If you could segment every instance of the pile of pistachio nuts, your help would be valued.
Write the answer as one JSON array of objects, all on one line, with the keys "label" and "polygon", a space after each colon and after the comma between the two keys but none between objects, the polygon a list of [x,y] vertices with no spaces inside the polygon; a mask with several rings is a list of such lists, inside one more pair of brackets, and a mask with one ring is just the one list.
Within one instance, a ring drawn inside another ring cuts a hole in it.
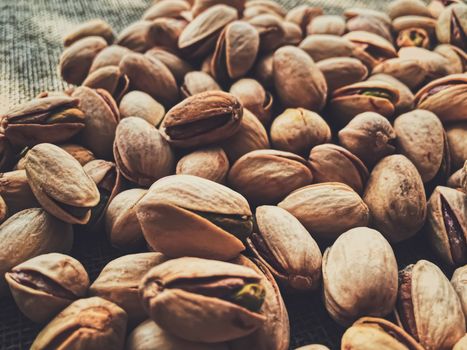
[{"label": "pile of pistachio nuts", "polygon": [[[398,0],[388,3],[386,12],[351,7],[339,15],[328,15],[310,3],[287,10],[273,0],[156,0],[140,19],[117,34],[101,18],[84,23],[65,36],[58,74],[71,86],[64,91],[46,91],[1,115],[0,152],[0,296],[10,295],[24,316],[44,327],[30,347],[34,350],[66,349],[109,350],[288,350],[291,344],[288,314],[282,296],[304,293],[321,300],[331,318],[344,329],[341,350],[466,350],[467,302],[467,5],[460,0],[434,0],[428,5],[420,0]],[[70,255],[77,235],[87,235],[91,245],[103,235],[122,256],[108,263],[93,282],[82,263]],[[406,267],[397,262],[393,244],[402,245],[416,235],[429,246],[436,259],[418,261]],[[311,344],[299,349],[327,349],[325,345]]]}]

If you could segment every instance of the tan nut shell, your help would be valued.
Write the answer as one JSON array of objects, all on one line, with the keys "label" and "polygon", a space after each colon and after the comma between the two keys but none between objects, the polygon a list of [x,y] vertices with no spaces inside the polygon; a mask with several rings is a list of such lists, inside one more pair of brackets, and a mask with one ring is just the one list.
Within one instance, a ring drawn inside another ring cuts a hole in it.
[{"label": "tan nut shell", "polygon": [[176,172],[177,175],[181,174],[198,176],[215,182],[223,184],[227,176],[230,167],[227,156],[221,147],[211,147],[197,150],[182,157],[177,163]]},{"label": "tan nut shell", "polygon": [[346,57],[335,57],[322,60],[316,63],[319,69],[320,69],[325,77],[328,87],[329,93],[339,88],[359,82],[365,79],[368,75],[368,70],[364,64],[356,58]]},{"label": "tan nut shell", "polygon": [[461,168],[464,164],[465,160],[467,160],[467,122],[460,122],[462,123],[457,123],[446,126],[446,132],[451,156],[452,168],[453,170]]},{"label": "tan nut shell", "polygon": [[31,190],[25,170],[19,170],[2,173],[0,173],[0,195],[8,207],[8,212],[10,216],[22,210],[30,208],[38,207],[40,206]]},{"label": "tan nut shell", "polygon": [[461,303],[463,312],[466,320],[467,320],[467,265],[463,265],[465,266],[460,267],[455,270],[451,279],[451,283],[458,296]]},{"label": "tan nut shell", "polygon": [[63,38],[63,42],[65,47],[67,47],[71,45],[75,42],[83,38],[90,36],[96,36],[101,37],[106,40],[108,44],[111,44],[114,38],[114,34],[112,28],[108,23],[101,19],[94,19],[85,22],[77,26]]},{"label": "tan nut shell", "polygon": [[337,57],[350,57],[355,49],[354,44],[349,40],[338,36],[327,34],[317,34],[308,36],[300,43],[299,47],[311,56],[312,59],[316,62],[326,59]]},{"label": "tan nut shell", "polygon": [[467,334],[466,334],[456,343],[452,349],[453,350],[466,350],[467,348]]},{"label": "tan nut shell", "polygon": [[121,100],[119,106],[119,110],[122,118],[133,117],[137,117],[141,118],[145,120],[152,125],[157,127],[163,118],[165,114],[165,108],[148,94],[144,92],[135,90],[126,94]]},{"label": "tan nut shell", "polygon": [[393,310],[396,301],[398,284],[398,269],[393,250],[387,241],[378,231],[364,227],[357,227],[342,234],[331,247],[326,250],[323,257],[323,270],[324,300],[325,306],[331,317],[340,324],[346,325],[365,315],[382,317],[388,314]]}]

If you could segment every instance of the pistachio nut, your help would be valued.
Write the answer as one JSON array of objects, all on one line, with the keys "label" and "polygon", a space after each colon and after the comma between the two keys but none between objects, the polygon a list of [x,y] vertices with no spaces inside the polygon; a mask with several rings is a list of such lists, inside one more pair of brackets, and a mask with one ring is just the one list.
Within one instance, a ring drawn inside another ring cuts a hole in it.
[{"label": "pistachio nut", "polygon": [[398,53],[400,58],[404,60],[408,59],[412,60],[416,60],[423,69],[425,73],[423,84],[425,84],[430,81],[443,77],[449,74],[449,61],[445,57],[440,54],[436,52],[432,51],[419,47],[412,46],[412,47],[401,47]]},{"label": "pistachio nut", "polygon": [[177,102],[179,98],[177,83],[171,71],[159,60],[154,57],[136,53],[132,53],[124,57],[120,64],[121,71],[129,77],[132,89],[145,92],[150,95],[156,100],[166,106],[170,106]]},{"label": "pistachio nut", "polygon": [[467,193],[467,159],[462,169],[460,182],[461,184],[462,189]]},{"label": "pistachio nut", "polygon": [[282,45],[285,39],[286,32],[284,27],[282,18],[279,18],[275,15],[269,14],[259,14],[248,19],[250,24],[254,26],[259,34],[260,38],[260,45],[259,50],[262,52],[270,52],[275,50]]},{"label": "pistachio nut", "polygon": [[239,100],[231,94],[220,91],[207,91],[187,98],[168,111],[162,122],[160,129],[162,135],[170,144],[179,147],[187,147],[200,146],[214,143],[225,139],[237,132],[243,116],[243,108]]},{"label": "pistachio nut", "polygon": [[259,204],[276,204],[293,191],[297,189],[312,183],[313,179],[312,173],[305,159],[293,153],[275,150],[255,150],[244,155],[235,162],[230,170],[228,177],[228,181],[229,185],[247,198],[250,203]]},{"label": "pistachio nut", "polygon": [[387,59],[393,58],[397,57],[397,53],[391,42],[376,34],[363,31],[354,31],[346,34],[342,37],[351,41],[356,47],[353,52],[353,56],[359,59],[370,69],[371,69],[379,63]]},{"label": "pistachio nut", "polygon": [[68,153],[74,158],[83,166],[87,163],[93,160],[95,160],[95,157],[93,153],[88,149],[80,145],[74,144],[63,144],[58,146]]},{"label": "pistachio nut", "polygon": [[442,43],[448,43],[456,46],[465,51],[467,50],[467,5],[464,3],[460,3],[456,4],[453,4],[447,7],[441,12],[436,24],[436,33],[438,40]]},{"label": "pistachio nut", "polygon": [[421,176],[423,182],[426,183],[434,180],[440,182],[445,183],[450,173],[450,154],[445,131],[441,122],[435,114],[429,111],[417,109],[399,116],[394,122],[394,127],[397,137],[397,145],[399,152],[407,157],[414,164]]},{"label": "pistachio nut", "polygon": [[238,14],[235,8],[221,4],[209,8],[192,20],[182,31],[178,39],[178,46],[182,53],[190,58],[201,57],[207,54],[213,48],[220,33],[226,25],[238,19]]},{"label": "pistachio nut", "polygon": [[356,115],[365,112],[375,112],[387,118],[391,118],[394,114],[397,103],[399,99],[399,91],[392,85],[382,81],[364,81],[346,86],[336,90],[332,94],[328,106],[330,115],[338,124],[343,126],[350,122]]},{"label": "pistachio nut", "polygon": [[327,88],[326,81],[322,73],[307,53],[301,49],[293,46],[283,46],[274,53],[274,79],[276,91],[280,101],[286,107],[302,107],[310,110],[317,111],[321,110],[325,105],[327,94]]},{"label": "pistachio nut", "polygon": [[260,41],[260,37],[256,27],[245,21],[235,21],[228,24],[220,34],[213,55],[211,65],[211,70],[215,79],[219,82],[224,82],[237,79],[247,74],[254,64],[259,49]]},{"label": "pistachio nut", "polygon": [[256,223],[258,228],[247,240],[248,247],[256,258],[264,264],[280,284],[291,290],[300,291],[315,290],[319,287],[321,278],[321,262],[322,256],[318,245],[309,233],[303,226],[292,214],[281,208],[273,206],[259,206],[256,211]]},{"label": "pistachio nut", "polygon": [[33,146],[39,143],[45,142],[58,143],[66,141],[83,129],[85,125],[85,114],[78,108],[79,100],[68,96],[53,96],[31,100],[23,104],[16,106],[1,117],[1,126],[7,139],[14,145],[23,146]]},{"label": "pistachio nut", "polygon": [[30,208],[38,207],[40,206],[32,192],[25,170],[19,170],[15,171],[0,173],[0,195],[8,208],[8,214],[12,215],[22,210]]},{"label": "pistachio nut", "polygon": [[136,207],[138,219],[141,225],[145,239],[154,250],[162,252],[169,257],[190,256],[196,256],[224,260],[232,259],[240,254],[245,248],[243,242],[251,233],[253,228],[252,215],[248,203],[244,197],[229,188],[206,179],[190,175],[173,175],[159,180],[151,186],[148,192],[139,202]]},{"label": "pistachio nut", "polygon": [[457,268],[454,272],[451,279],[451,283],[458,296],[461,303],[465,318],[467,319],[467,265]]},{"label": "pistachio nut", "polygon": [[406,332],[401,328],[385,319],[373,317],[363,317],[355,322],[351,327],[347,329],[342,338],[342,348],[352,350],[367,350],[376,348],[381,349],[414,350],[424,350],[424,348],[419,344]]},{"label": "pistachio nut", "polygon": [[388,15],[386,12],[367,8],[353,7],[344,10],[343,15],[349,20],[358,16],[364,16],[377,18],[380,21],[386,25],[390,27],[392,20]]},{"label": "pistachio nut", "polygon": [[7,286],[3,277],[13,267],[29,259],[39,255],[54,252],[69,253],[72,247],[73,241],[73,231],[72,226],[57,219],[46,212],[42,209],[36,208],[21,211],[13,215],[0,225],[0,236],[1,240],[0,259],[0,291],[0,295],[4,295],[7,289]]},{"label": "pistachio nut", "polygon": [[59,71],[63,79],[68,83],[78,85],[82,83],[88,74],[92,63],[94,59],[100,51],[107,47],[107,42],[102,37],[96,36],[88,36],[73,43],[72,45],[65,49],[60,57],[59,64]]},{"label": "pistachio nut", "polygon": [[78,107],[86,114],[85,122],[85,126],[80,135],[81,144],[93,152],[98,158],[105,159],[112,159],[112,147],[115,136],[115,130],[120,118],[118,108],[116,103],[112,96],[105,90],[100,89],[96,90],[84,86],[80,86],[73,92],[72,96],[81,100]]},{"label": "pistachio nut", "polygon": [[422,180],[420,175],[417,169],[409,159],[402,155],[392,155],[384,158],[376,164],[370,175],[363,198],[364,202],[368,205],[372,218],[371,222],[373,226],[381,232],[390,242],[395,243],[408,239],[418,232],[422,227],[425,221],[426,215],[426,198]]},{"label": "pistachio nut", "polygon": [[148,191],[144,189],[135,188],[121,192],[114,197],[107,208],[105,214],[105,224],[107,235],[113,247],[125,250],[131,250],[139,248],[144,245],[144,239],[140,224],[136,215],[136,206],[139,201]]},{"label": "pistachio nut", "polygon": [[187,73],[193,70],[193,66],[175,54],[171,52],[167,49],[162,47],[154,47],[145,53],[146,56],[153,57],[157,59],[163,63],[171,72],[176,79],[177,83],[182,83],[183,79]]},{"label": "pistachio nut", "polygon": [[218,84],[211,75],[201,71],[191,71],[184,76],[183,83],[180,88],[181,93],[184,98],[187,98],[196,94],[209,91],[222,91],[221,87]]},{"label": "pistachio nut", "polygon": [[390,75],[380,73],[382,74],[375,74],[371,76],[368,80],[373,81],[382,81],[391,85],[399,92],[399,98],[395,106],[395,115],[399,115],[406,112],[410,111],[414,109],[414,99],[415,99],[414,95],[407,85],[406,85],[399,80],[394,77]]},{"label": "pistachio nut", "polygon": [[447,44],[442,44],[437,46],[434,50],[434,52],[439,54],[448,60],[449,64],[448,65],[448,74],[456,74],[461,73],[467,70],[467,52],[455,46]]},{"label": "pistachio nut", "polygon": [[93,89],[103,89],[109,92],[113,96],[115,100],[119,101],[127,91],[129,86],[129,78],[124,74],[120,71],[119,66],[107,66],[98,69],[91,73],[87,77],[82,84],[83,85]]},{"label": "pistachio nut", "polygon": [[150,48],[153,44],[151,40],[152,36],[150,34],[151,27],[152,25],[151,21],[144,20],[140,20],[133,23],[124,28],[118,35],[115,41],[115,44],[125,47],[133,51],[138,52],[144,52]]},{"label": "pistachio nut", "polygon": [[129,117],[123,119],[117,127],[114,145],[114,156],[116,164],[123,176],[132,182],[144,187],[148,187],[157,180],[165,176],[172,174],[175,166],[175,158],[172,150],[167,142],[156,128],[141,118],[135,117]]},{"label": "pistachio nut", "polygon": [[264,88],[272,90],[274,87],[274,76],[273,61],[274,53],[270,53],[262,56],[258,57],[257,61],[253,69],[253,77],[257,80],[262,84]]},{"label": "pistachio nut", "polygon": [[108,66],[118,66],[123,57],[130,53],[132,51],[125,47],[117,45],[112,45],[107,47],[106,47],[99,52],[95,57],[92,63],[91,67],[89,71],[90,74],[100,68]]},{"label": "pistachio nut", "polygon": [[221,143],[221,146],[224,150],[232,164],[238,159],[245,154],[255,150],[270,148],[270,145],[267,132],[265,128],[258,118],[252,113],[246,109],[244,109],[243,117],[238,130],[234,135]]},{"label": "pistachio nut", "polygon": [[151,39],[152,44],[156,46],[165,47],[169,49],[174,51],[178,51],[178,42],[182,32],[187,27],[188,23],[185,19],[178,19],[162,17],[152,21],[149,31],[149,35]]},{"label": "pistachio nut", "polygon": [[430,48],[431,44],[430,34],[424,29],[420,28],[410,28],[399,31],[396,41],[397,47],[411,47],[416,46],[414,47]]},{"label": "pistachio nut", "polygon": [[266,320],[261,308],[265,298],[265,288],[261,283],[261,275],[249,268],[229,263],[189,257],[185,257],[168,261],[151,269],[145,276],[140,285],[140,294],[143,305],[150,317],[161,327],[175,335],[188,340],[210,343],[226,341],[248,335],[260,327]]},{"label": "pistachio nut", "polygon": [[186,155],[179,160],[176,167],[176,174],[194,175],[203,178],[219,183],[223,184],[225,181],[230,167],[228,158],[223,149],[219,147],[212,147],[200,149]]},{"label": "pistachio nut", "polygon": [[183,0],[173,0],[171,1],[164,1],[157,3],[155,3],[145,11],[142,17],[145,20],[151,21],[155,19],[163,17],[176,18],[183,18],[183,13],[191,10],[191,6],[187,1]]},{"label": "pistachio nut", "polygon": [[316,62],[318,62],[325,59],[339,57],[351,57],[355,48],[354,44],[349,40],[342,37],[328,34],[316,34],[307,36],[300,44],[299,47],[303,50]]},{"label": "pistachio nut", "polygon": [[302,108],[288,108],[273,121],[270,131],[271,141],[275,148],[281,150],[290,152],[305,156],[314,146],[331,141],[331,129],[324,119],[316,113]]},{"label": "pistachio nut", "polygon": [[239,16],[241,16],[245,8],[246,0],[194,0],[193,5],[191,10],[194,18],[209,8],[215,5],[220,4],[224,4],[232,7],[237,9]]},{"label": "pistachio nut", "polygon": [[451,188],[460,189],[462,188],[461,182],[462,174],[463,169],[461,168],[453,173],[449,178],[447,182],[446,186]]},{"label": "pistachio nut", "polygon": [[466,120],[467,118],[464,112],[467,108],[467,74],[453,74],[431,82],[418,91],[415,97],[416,108],[429,110],[437,115],[443,123]]},{"label": "pistachio nut", "polygon": [[158,126],[165,115],[165,107],[145,92],[135,90],[124,95],[119,104],[119,110],[121,118],[134,117],[138,117],[143,119],[153,126]]},{"label": "pistachio nut", "polygon": [[108,23],[101,19],[92,19],[81,24],[77,26],[70,32],[64,37],[63,42],[65,47],[71,46],[72,44],[81,39],[86,37],[93,36],[102,37],[109,45],[113,43],[114,37],[114,33],[111,27]]},{"label": "pistachio nut", "polygon": [[212,344],[191,342],[175,336],[159,327],[155,322],[149,319],[143,322],[139,325],[130,333],[126,342],[126,350],[156,350],[160,349],[169,350],[178,350],[182,349],[187,350],[229,350],[227,344],[223,343],[216,343]]},{"label": "pistachio nut", "polygon": [[467,334],[466,334],[456,343],[452,349],[455,350],[466,350],[467,348]]},{"label": "pistachio nut", "polygon": [[425,31],[431,36],[435,33],[436,23],[436,19],[429,17],[417,15],[408,15],[402,16],[397,18],[393,20],[392,25],[394,32],[398,33],[404,30],[415,28],[419,28]]},{"label": "pistachio nut", "polygon": [[269,92],[256,80],[248,78],[244,78],[237,81],[232,85],[229,92],[238,98],[244,107],[253,113],[261,122],[265,126],[269,125],[271,118],[274,100],[272,94]]},{"label": "pistachio nut", "polygon": [[228,343],[230,350],[241,350],[246,349],[267,350],[271,349],[280,350],[285,350],[289,349],[290,335],[290,330],[288,314],[279,288],[272,275],[266,267],[261,264],[259,260],[253,258],[251,260],[242,255],[231,261],[232,263],[244,266],[252,269],[261,276],[260,284],[265,288],[265,296],[263,304],[261,308],[262,314],[266,317],[266,321],[253,333],[245,337],[233,340]]},{"label": "pistachio nut", "polygon": [[390,42],[393,40],[391,32],[391,28],[386,21],[381,21],[378,17],[369,15],[358,15],[348,19],[346,24],[346,28],[348,32],[359,31],[364,31],[372,33],[378,35],[382,37]]},{"label": "pistachio nut", "polygon": [[323,14],[323,10],[319,7],[315,7],[305,4],[296,6],[288,11],[285,17],[286,22],[291,22],[299,25],[302,31],[305,32],[308,25],[314,18]]},{"label": "pistachio nut", "polygon": [[311,149],[308,159],[315,183],[332,182],[340,182],[349,186],[358,193],[362,194],[369,175],[367,168],[359,158],[345,148],[334,144],[326,143],[327,144],[318,145]]},{"label": "pistachio nut", "polygon": [[313,18],[309,23],[306,29],[307,35],[326,34],[340,36],[344,34],[346,30],[346,22],[342,16],[334,15],[321,15]]},{"label": "pistachio nut", "polygon": [[100,195],[96,185],[92,179],[87,175],[78,161],[65,151],[55,145],[45,143],[34,146],[27,154],[25,170],[33,193],[43,208],[51,214],[64,221],[73,224],[85,224],[89,221],[91,214],[91,208],[95,206],[99,203]]},{"label": "pistachio nut", "polygon": [[277,205],[288,211],[299,220],[310,233],[315,237],[326,240],[333,240],[340,236],[345,231],[355,227],[363,226],[367,226],[370,218],[369,209],[360,196],[351,188],[343,183],[327,183],[315,184],[303,187],[293,192]]},{"label": "pistachio nut", "polygon": [[428,202],[427,209],[427,231],[431,245],[440,259],[451,266],[464,266],[467,262],[467,221],[465,217],[467,210],[467,194],[461,191],[447,187],[441,186],[437,186],[433,192]]},{"label": "pistachio nut", "polygon": [[275,14],[279,18],[284,18],[287,13],[286,9],[280,4],[273,0],[248,0],[245,5],[246,7],[244,17],[248,17],[263,13]]},{"label": "pistachio nut", "polygon": [[382,317],[390,313],[394,308],[396,302],[398,287],[398,271],[397,262],[390,244],[378,231],[365,227],[356,227],[340,235],[332,246],[325,251],[323,258],[323,294],[325,307],[332,318],[341,325],[347,325],[353,322],[361,316],[371,316]]},{"label": "pistachio nut", "polygon": [[398,322],[426,350],[445,349],[451,349],[458,340],[465,335],[466,329],[465,320],[460,301],[454,289],[442,271],[434,264],[425,260],[420,260],[416,263],[408,266],[399,272],[399,287],[397,305]]},{"label": "pistachio nut", "polygon": [[128,316],[128,322],[130,327],[135,326],[144,320],[147,316],[140,301],[138,290],[139,284],[144,275],[153,267],[168,260],[162,253],[150,252],[148,253],[141,253],[125,255],[109,262],[102,270],[99,275],[89,288],[89,295],[103,298],[112,302],[119,306],[125,311]]},{"label": "pistachio nut", "polygon": [[303,33],[300,27],[296,24],[291,22],[285,21],[282,24],[284,31],[283,45],[291,45],[296,46],[302,41],[303,37]]},{"label": "pistachio nut", "polygon": [[122,350],[124,347],[124,343],[126,331],[127,317],[125,311],[113,303],[104,299],[97,297],[90,297],[92,298],[81,299],[74,302],[62,311],[38,334],[31,347],[31,350],[62,349],[85,349],[90,350],[109,349]]},{"label": "pistachio nut", "polygon": [[344,86],[350,85],[364,80],[368,75],[368,70],[364,64],[357,59],[349,57],[336,57],[322,60],[317,62],[317,66],[321,71],[325,77],[329,92],[332,92]]},{"label": "pistachio nut", "polygon": [[425,80],[427,75],[425,68],[420,63],[418,59],[398,58],[393,58],[384,61],[374,67],[372,73],[375,74],[386,74],[391,76],[399,80],[413,90],[418,88]]},{"label": "pistachio nut", "polygon": [[329,350],[329,348],[323,345],[319,344],[310,344],[294,349],[297,350]]},{"label": "pistachio nut", "polygon": [[411,15],[423,16],[427,17],[431,17],[431,13],[424,2],[420,0],[395,0],[390,2],[388,6],[388,14],[391,19],[395,19],[399,17]]},{"label": "pistachio nut", "polygon": [[79,261],[69,256],[58,253],[50,253],[37,256],[17,265],[4,275],[15,301],[22,313],[31,320],[37,323],[43,323],[49,320],[75,300],[83,297],[87,292],[89,284],[89,278],[86,271]]}]

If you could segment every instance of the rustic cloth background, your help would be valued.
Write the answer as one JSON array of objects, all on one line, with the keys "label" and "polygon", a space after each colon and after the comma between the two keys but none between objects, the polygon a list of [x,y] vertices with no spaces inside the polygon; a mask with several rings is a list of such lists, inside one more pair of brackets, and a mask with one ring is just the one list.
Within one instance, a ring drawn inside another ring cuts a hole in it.
[{"label": "rustic cloth background", "polygon": [[[0,0],[0,113],[20,102],[32,98],[42,91],[47,90],[51,91],[63,89],[65,85],[56,72],[57,61],[62,50],[61,36],[77,24],[86,20],[99,17],[108,21],[117,32],[140,17],[150,4],[149,0]],[[291,322],[291,349],[310,343],[322,343],[333,349],[338,349],[343,330],[330,319],[322,305],[320,292],[310,294],[285,296]],[[28,349],[41,327],[34,324],[21,315],[11,298],[2,298],[0,302],[0,349],[5,350]],[[91,280],[94,280],[104,265],[121,254],[109,247],[104,236],[90,237],[77,231],[75,248],[72,255],[82,261],[90,275]],[[430,258],[430,254],[422,234],[411,241],[395,248],[400,266],[404,266],[421,258]],[[311,5],[323,7],[328,14],[341,13],[342,9],[355,6],[382,9],[388,1],[329,0],[307,1]],[[306,1],[294,0],[279,0],[289,8]]]}]

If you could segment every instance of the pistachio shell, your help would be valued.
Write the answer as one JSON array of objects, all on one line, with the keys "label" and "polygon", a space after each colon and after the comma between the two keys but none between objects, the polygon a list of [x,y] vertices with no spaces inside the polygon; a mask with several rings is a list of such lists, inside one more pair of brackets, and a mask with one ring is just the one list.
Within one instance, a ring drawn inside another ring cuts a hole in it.
[{"label": "pistachio shell", "polygon": [[352,54],[355,48],[351,41],[342,37],[328,34],[317,34],[308,36],[300,43],[299,47],[311,56],[314,61],[318,62],[325,59],[337,57],[350,57]]},{"label": "pistachio shell", "polygon": [[363,315],[382,317],[390,313],[393,309],[396,302],[398,281],[397,264],[392,248],[386,240],[378,231],[364,227],[357,227],[342,234],[331,247],[326,250],[323,257],[323,268],[324,300],[325,306],[331,317],[340,324],[347,325]]},{"label": "pistachio shell", "polygon": [[355,58],[345,57],[337,57],[321,60],[316,64],[323,74],[325,78],[330,92],[347,85],[353,84],[364,80],[368,75],[368,70],[365,65]]},{"label": "pistachio shell", "polygon": [[154,99],[148,94],[144,92],[135,90],[128,93],[121,99],[119,107],[120,114],[122,119],[129,117],[137,117],[141,118],[145,120],[152,125],[157,127],[163,118],[165,114],[165,110],[164,106]]},{"label": "pistachio shell", "polygon": [[306,29],[308,35],[322,34],[326,34],[340,36],[344,34],[346,29],[346,24],[344,18],[340,16],[334,15],[321,15],[312,19]]},{"label": "pistachio shell", "polygon": [[467,7],[464,2],[448,6],[441,12],[436,25],[436,33],[438,40],[442,43],[450,43],[457,46],[465,51],[467,47],[466,39],[465,37],[467,26]]},{"label": "pistachio shell", "polygon": [[192,175],[204,178],[221,184],[225,182],[229,168],[229,162],[227,156],[222,149],[223,148],[213,147],[198,150],[188,154],[181,158],[177,164],[176,170],[176,174]]},{"label": "pistachio shell", "polygon": [[296,6],[288,11],[285,17],[285,20],[299,25],[302,31],[306,31],[306,28],[311,21],[316,17],[323,14],[323,10],[321,8],[317,7],[310,6],[306,4]]},{"label": "pistachio shell", "polygon": [[184,76],[182,85],[180,88],[182,95],[186,98],[195,95],[199,93],[210,91],[221,91],[221,88],[211,75],[201,71],[191,71]]},{"label": "pistachio shell", "polygon": [[153,45],[167,48],[174,51],[178,51],[179,47],[178,46],[179,37],[188,24],[188,21],[184,19],[176,19],[172,18],[162,17],[152,21],[149,31],[149,36],[151,41]]},{"label": "pistachio shell", "polygon": [[118,35],[115,42],[116,44],[127,48],[133,51],[140,52],[144,52],[150,48],[153,44],[150,39],[151,38],[149,34],[152,25],[151,21],[144,20],[140,20],[133,23],[124,28]]},{"label": "pistachio shell", "polygon": [[30,208],[38,207],[40,206],[31,190],[25,170],[18,170],[0,174],[0,195],[8,208],[8,212],[10,216],[22,210]]},{"label": "pistachio shell", "polygon": [[238,11],[240,17],[245,7],[246,0],[194,0],[193,2],[192,11],[193,17],[197,17],[198,15],[206,10],[211,7],[218,4],[224,4],[233,7]]},{"label": "pistachio shell", "polygon": [[351,18],[347,21],[346,26],[348,32],[359,31],[364,31],[372,33],[378,35],[391,42],[393,40],[391,32],[391,28],[387,22],[381,21],[378,17],[365,15],[359,15]]},{"label": "pistachio shell", "polygon": [[187,62],[180,57],[166,49],[161,47],[154,47],[145,53],[147,56],[156,58],[169,68],[176,80],[178,84],[181,82],[187,73],[193,70],[193,67]]},{"label": "pistachio shell", "polygon": [[431,13],[430,12],[423,1],[419,0],[395,0],[390,3],[388,7],[388,15],[393,19],[403,16],[412,15],[431,17]]},{"label": "pistachio shell", "polygon": [[461,303],[464,315],[467,320],[467,265],[464,266],[457,268],[454,272],[451,279],[451,283],[458,296]]},{"label": "pistachio shell", "polygon": [[426,71],[424,67],[420,65],[419,60],[415,59],[393,58],[384,61],[374,67],[372,73],[377,74],[382,73],[387,74],[399,80],[410,88],[415,90],[426,78]]},{"label": "pistachio shell", "polygon": [[58,146],[61,148],[71,155],[83,166],[87,163],[93,160],[95,160],[95,157],[93,153],[88,149],[80,145],[72,144],[63,144]]},{"label": "pistachio shell", "polygon": [[467,70],[467,53],[461,49],[455,46],[447,44],[443,44],[437,46],[434,51],[434,52],[439,54],[448,60],[449,63],[448,68],[448,74],[456,74],[461,73]]},{"label": "pistachio shell", "polygon": [[154,4],[145,11],[142,18],[150,21],[159,18],[163,17],[167,17],[176,18],[183,17],[183,12],[190,10],[190,5],[187,1],[183,0],[173,0],[169,2],[165,1],[160,2]]},{"label": "pistachio shell", "polygon": [[466,350],[467,348],[467,335],[465,335],[454,345],[453,350]]},{"label": "pistachio shell", "polygon": [[75,42],[83,38],[90,36],[96,36],[101,37],[106,40],[107,44],[111,44],[114,38],[114,34],[112,28],[108,23],[101,19],[94,19],[83,23],[74,28],[71,32],[66,35],[63,40],[65,48],[71,45]]},{"label": "pistachio shell", "polygon": [[384,74],[373,74],[368,80],[375,81],[382,81],[391,85],[398,90],[399,94],[399,98],[395,106],[395,115],[399,115],[402,113],[410,111],[414,109],[414,99],[415,99],[414,95],[407,85],[406,85],[394,77],[390,75]]},{"label": "pistachio shell", "polygon": [[100,68],[108,66],[118,66],[123,57],[132,52],[127,48],[122,46],[116,45],[111,45],[103,49],[97,54],[92,62],[91,69],[90,67],[89,73],[93,72]]},{"label": "pistachio shell", "polygon": [[253,25],[259,33],[260,39],[260,48],[259,48],[261,52],[270,52],[275,50],[283,44],[285,40],[286,33],[282,18],[281,18],[276,15],[265,13],[249,17],[249,23]]},{"label": "pistachio shell", "polygon": [[120,100],[123,95],[125,94],[128,89],[129,85],[129,80],[127,76],[121,72],[117,66],[107,66],[98,69],[88,75],[88,76],[84,81],[82,85],[95,89],[103,89],[109,92],[116,100]]},{"label": "pistachio shell", "polygon": [[311,345],[307,345],[294,349],[297,350],[329,350],[329,348],[323,345],[319,344],[309,344]]}]

